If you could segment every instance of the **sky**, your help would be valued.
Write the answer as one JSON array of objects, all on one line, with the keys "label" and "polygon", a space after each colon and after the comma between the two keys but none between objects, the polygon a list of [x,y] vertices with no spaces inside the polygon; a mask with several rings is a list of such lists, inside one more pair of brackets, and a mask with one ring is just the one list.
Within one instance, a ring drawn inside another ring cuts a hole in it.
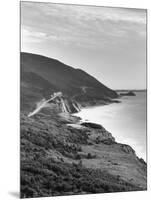
[{"label": "sky", "polygon": [[111,7],[89,6],[45,3],[25,2],[21,2],[21,52],[27,52],[34,53],[54,58],[72,67],[82,69],[96,78],[111,89],[146,89],[146,10],[142,9],[116,8]]}]

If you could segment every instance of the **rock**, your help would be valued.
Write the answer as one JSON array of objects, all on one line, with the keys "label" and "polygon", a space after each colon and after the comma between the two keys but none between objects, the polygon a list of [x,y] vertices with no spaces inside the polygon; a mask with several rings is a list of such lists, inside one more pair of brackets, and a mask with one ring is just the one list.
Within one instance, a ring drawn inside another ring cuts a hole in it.
[{"label": "rock", "polygon": [[115,144],[115,140],[111,139],[113,138],[109,138],[107,139],[101,140],[101,143],[103,143],[107,145]]},{"label": "rock", "polygon": [[115,139],[110,132],[107,131],[102,125],[89,122],[83,122],[85,123],[81,123],[81,126],[85,127],[88,133],[88,131],[90,132],[86,135],[88,135],[89,143],[90,143],[94,144],[92,143],[98,144],[103,143],[108,145],[113,144],[115,143]]},{"label": "rock", "polygon": [[72,124],[76,124],[82,119],[79,117],[70,115],[69,113],[59,113],[58,116],[60,121],[65,124],[70,124],[68,123]]},{"label": "rock", "polygon": [[130,91],[126,93],[120,93],[120,96],[136,96],[136,94],[132,91]]},{"label": "rock", "polygon": [[121,103],[121,101],[117,100],[111,100],[112,103]]},{"label": "rock", "polygon": [[82,125],[89,128],[96,129],[104,129],[102,128],[104,127],[99,124],[88,122],[84,122],[80,124]]},{"label": "rock", "polygon": [[138,158],[141,163],[146,166],[147,166],[147,163],[143,160],[145,159],[139,158]]},{"label": "rock", "polygon": [[135,154],[135,151],[132,149],[133,148],[128,145],[124,144],[121,145],[122,151],[124,151],[126,153],[131,154]]}]

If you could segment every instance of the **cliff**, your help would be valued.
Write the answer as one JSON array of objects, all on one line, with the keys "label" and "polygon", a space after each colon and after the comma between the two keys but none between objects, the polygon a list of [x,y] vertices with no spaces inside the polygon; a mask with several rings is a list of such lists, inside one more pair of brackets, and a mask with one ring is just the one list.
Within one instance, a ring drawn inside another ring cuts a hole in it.
[{"label": "cliff", "polygon": [[50,108],[48,107],[43,109],[37,114],[29,118],[26,112],[21,114],[21,198],[30,197],[49,196],[79,194],[99,193],[110,192],[133,191],[142,190],[146,190],[146,163],[141,160],[135,155],[135,151],[128,145],[117,143],[114,137],[105,128],[100,125],[89,123],[79,124],[79,118],[74,117],[67,113],[63,113],[59,114]]}]

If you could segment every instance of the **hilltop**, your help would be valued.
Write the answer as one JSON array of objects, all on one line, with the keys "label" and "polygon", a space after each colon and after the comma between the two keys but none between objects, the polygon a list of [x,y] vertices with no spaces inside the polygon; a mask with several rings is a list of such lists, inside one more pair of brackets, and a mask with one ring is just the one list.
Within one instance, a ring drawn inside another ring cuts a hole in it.
[{"label": "hilltop", "polygon": [[22,51],[21,56],[21,109],[24,110],[31,109],[34,103],[44,98],[49,98],[50,94],[60,91],[66,96],[78,102],[83,106],[90,104],[94,105],[98,102],[99,104],[104,103],[110,102],[112,98],[116,98],[118,96],[116,92],[110,89],[104,85],[96,79],[81,69],[77,69],[70,66],[64,64],[57,60],[43,56],[29,53],[23,53]]}]

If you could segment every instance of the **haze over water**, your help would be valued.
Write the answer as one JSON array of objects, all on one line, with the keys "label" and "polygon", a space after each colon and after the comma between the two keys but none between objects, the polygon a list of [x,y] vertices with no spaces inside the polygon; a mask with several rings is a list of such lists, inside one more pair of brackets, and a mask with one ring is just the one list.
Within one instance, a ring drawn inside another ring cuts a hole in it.
[{"label": "haze over water", "polygon": [[98,123],[104,126],[105,129],[112,133],[118,143],[119,142],[124,143],[130,145],[135,151],[138,157],[142,157],[146,162],[146,128],[147,130],[146,123],[146,92],[135,92],[137,96],[126,96],[121,98],[122,103],[114,103],[109,105],[92,107],[90,108],[86,108],[82,109],[78,114],[75,114],[80,117],[84,120],[87,120],[93,122]]}]

